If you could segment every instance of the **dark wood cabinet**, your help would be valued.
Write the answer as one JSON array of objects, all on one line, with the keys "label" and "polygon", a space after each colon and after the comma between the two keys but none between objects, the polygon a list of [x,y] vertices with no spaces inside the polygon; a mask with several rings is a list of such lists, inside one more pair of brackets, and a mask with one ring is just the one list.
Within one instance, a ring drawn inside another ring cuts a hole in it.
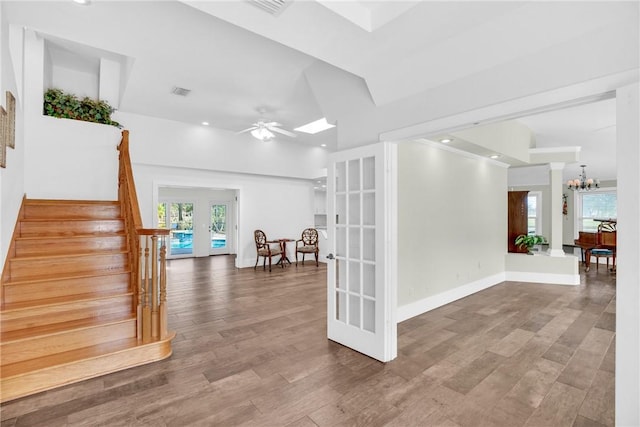
[{"label": "dark wood cabinet", "polygon": [[528,234],[528,205],[527,201],[528,191],[508,191],[508,252],[515,253],[526,253],[528,252],[527,248],[519,249],[515,244],[515,240],[519,234]]}]

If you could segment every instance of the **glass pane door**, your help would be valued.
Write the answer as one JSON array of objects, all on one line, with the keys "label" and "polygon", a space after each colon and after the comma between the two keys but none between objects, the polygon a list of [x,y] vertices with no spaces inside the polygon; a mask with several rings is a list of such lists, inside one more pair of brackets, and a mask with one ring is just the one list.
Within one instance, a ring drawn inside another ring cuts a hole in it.
[{"label": "glass pane door", "polygon": [[168,256],[174,257],[187,256],[193,256],[193,203],[171,202],[162,202],[158,204],[157,212],[159,228],[168,228],[170,231],[170,243],[168,252]]},{"label": "glass pane door", "polygon": [[215,203],[210,206],[210,224],[209,228],[210,234],[210,238],[209,251],[211,255],[222,254],[226,254],[230,253],[230,241],[227,230],[228,230],[228,204],[217,204]]},{"label": "glass pane door", "polygon": [[389,176],[384,172],[388,169],[388,144],[377,144],[372,146],[336,153],[331,157],[328,176],[328,226],[330,251],[327,281],[328,310],[327,317],[329,339],[354,349],[378,360],[389,361],[396,357],[396,328],[394,320],[395,289],[388,276],[390,255],[390,248],[384,239],[389,226],[389,217],[385,203],[389,185]]}]

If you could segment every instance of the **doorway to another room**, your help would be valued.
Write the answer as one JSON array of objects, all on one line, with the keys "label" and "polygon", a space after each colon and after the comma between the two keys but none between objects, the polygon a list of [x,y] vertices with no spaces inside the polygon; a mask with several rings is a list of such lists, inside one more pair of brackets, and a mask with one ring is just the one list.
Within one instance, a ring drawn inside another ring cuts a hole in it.
[{"label": "doorway to another room", "polygon": [[168,247],[167,258],[176,258],[201,257],[212,255],[236,254],[237,228],[237,197],[236,190],[183,187],[159,187],[155,217],[157,228],[166,228],[170,230],[170,243]]}]

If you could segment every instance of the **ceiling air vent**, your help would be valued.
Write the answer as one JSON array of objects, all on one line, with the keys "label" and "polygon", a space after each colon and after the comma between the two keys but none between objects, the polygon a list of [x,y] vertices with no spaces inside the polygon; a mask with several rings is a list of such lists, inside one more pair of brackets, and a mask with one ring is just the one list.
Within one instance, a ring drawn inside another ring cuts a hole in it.
[{"label": "ceiling air vent", "polygon": [[192,91],[189,89],[178,87],[176,86],[175,88],[174,86],[171,92],[172,93],[179,96],[186,96]]},{"label": "ceiling air vent", "polygon": [[249,3],[255,6],[272,15],[277,16],[291,3],[291,0],[245,0]]}]

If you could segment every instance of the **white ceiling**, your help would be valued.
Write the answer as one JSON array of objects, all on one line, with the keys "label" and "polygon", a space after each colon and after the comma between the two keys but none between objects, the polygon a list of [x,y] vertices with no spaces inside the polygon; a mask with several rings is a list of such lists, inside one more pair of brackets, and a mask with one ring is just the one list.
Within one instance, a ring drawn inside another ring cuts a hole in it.
[{"label": "white ceiling", "polygon": [[587,165],[586,171],[589,177],[604,180],[612,180],[616,178],[616,99],[606,100],[517,119],[534,131],[536,138],[536,147],[541,148],[567,146],[581,146],[580,163],[566,166],[564,176],[565,180],[572,178],[576,179],[581,171],[580,164]]},{"label": "white ceiling", "polygon": [[[272,16],[244,1],[158,1],[124,2],[94,1],[91,6],[80,6],[69,1],[27,2],[3,1],[3,17],[41,32],[128,57],[133,62],[119,110],[197,124],[205,120],[215,127],[236,131],[244,129],[261,117],[259,111],[265,109],[264,118],[282,123],[284,128],[292,129],[329,114],[322,111],[304,72],[320,60],[363,79],[375,106],[399,105],[406,99],[419,97],[426,91],[480,72],[490,72],[493,68],[625,19],[628,14],[628,2],[502,2],[368,1],[292,0],[279,16]],[[520,120],[535,132],[539,147],[582,145],[588,169],[603,176],[615,176],[615,113],[614,100],[594,105],[542,114]],[[328,144],[328,149],[335,149],[339,128],[314,135],[299,134],[296,143],[313,145]],[[189,96],[183,98],[170,94],[174,85],[191,89]]]}]

